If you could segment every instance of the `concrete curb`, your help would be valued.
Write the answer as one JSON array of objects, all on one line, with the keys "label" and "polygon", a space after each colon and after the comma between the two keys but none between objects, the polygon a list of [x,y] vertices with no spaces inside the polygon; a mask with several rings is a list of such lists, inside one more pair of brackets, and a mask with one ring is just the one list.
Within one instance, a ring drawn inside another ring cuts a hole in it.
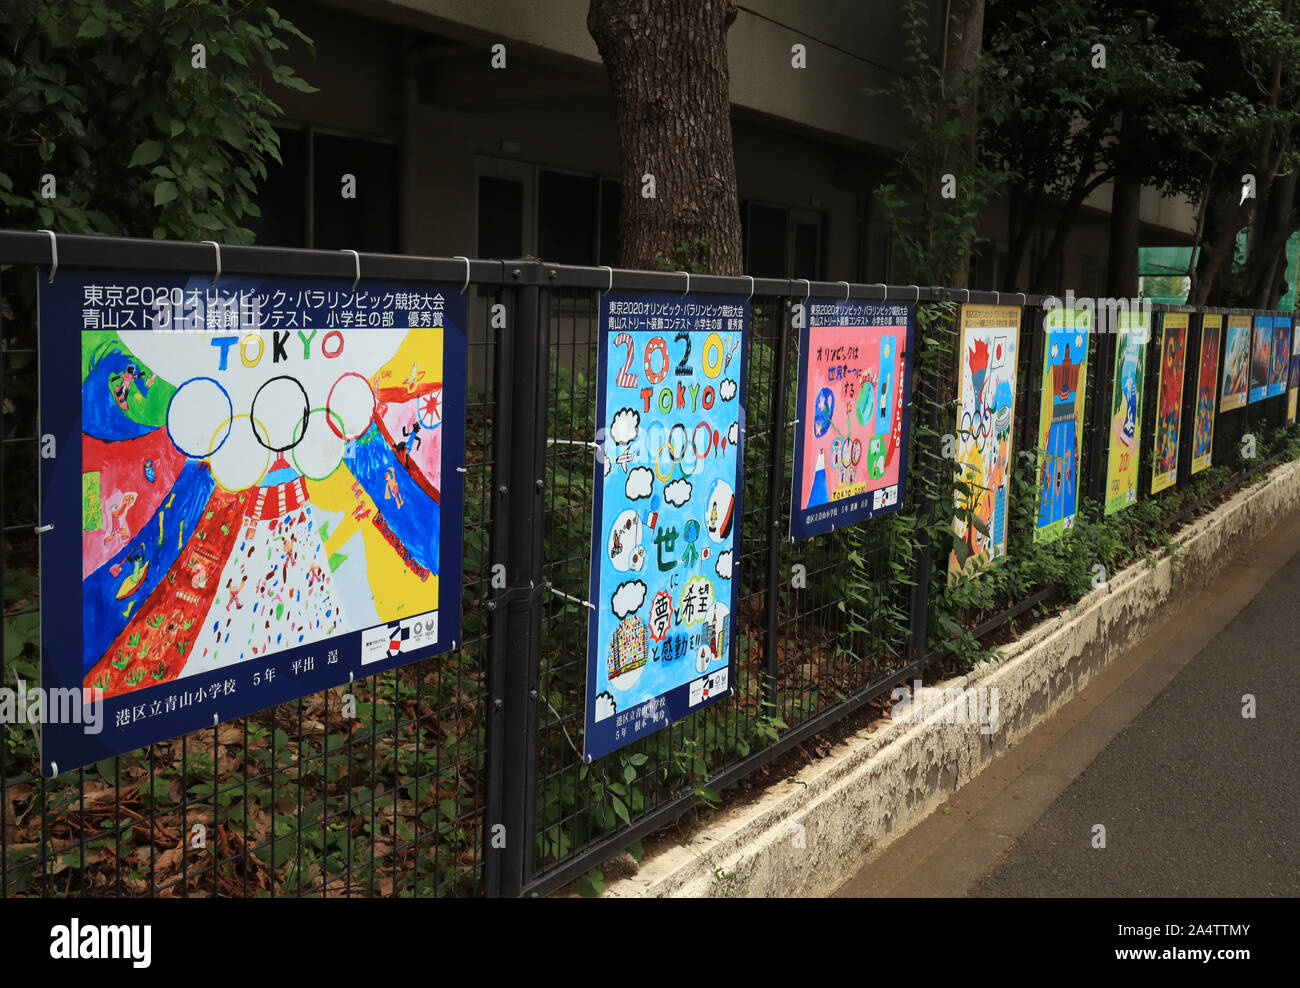
[{"label": "concrete curb", "polygon": [[[1004,658],[925,691],[952,691],[939,716],[908,722],[885,722],[873,733],[862,730],[831,754],[772,787],[754,803],[736,809],[685,843],[644,862],[634,875],[609,882],[605,897],[721,896],[812,896],[828,894],[1011,746],[1076,695],[1113,659],[1148,635],[1184,601],[1207,586],[1221,570],[1300,502],[1300,462],[1281,466],[1178,534],[1176,556],[1135,564],[1061,614],[1043,622],[1003,649]],[[996,730],[976,723],[951,723],[956,691],[980,687],[998,689]]]}]

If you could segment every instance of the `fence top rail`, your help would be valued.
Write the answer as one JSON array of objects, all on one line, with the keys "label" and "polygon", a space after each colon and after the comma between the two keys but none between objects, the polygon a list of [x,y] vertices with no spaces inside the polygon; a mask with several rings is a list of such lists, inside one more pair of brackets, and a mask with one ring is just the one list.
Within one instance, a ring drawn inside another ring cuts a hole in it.
[{"label": "fence top rail", "polygon": [[514,284],[525,280],[528,263],[464,258],[442,258],[332,250],[237,245],[93,235],[57,234],[53,242],[48,232],[0,229],[0,263],[48,265],[118,269],[145,269],[206,275],[227,274],[331,278],[350,286],[358,278],[423,282],[450,282],[458,284]]}]

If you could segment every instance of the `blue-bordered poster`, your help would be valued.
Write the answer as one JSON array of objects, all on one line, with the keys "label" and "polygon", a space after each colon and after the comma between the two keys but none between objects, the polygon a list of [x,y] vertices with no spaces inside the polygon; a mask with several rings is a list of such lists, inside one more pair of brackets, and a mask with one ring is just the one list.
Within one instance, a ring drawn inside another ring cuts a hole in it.
[{"label": "blue-bordered poster", "polygon": [[729,695],[733,681],[743,448],[748,309],[745,297],[613,292],[602,296],[600,323],[588,667],[584,758],[600,757]]},{"label": "blue-bordered poster", "polygon": [[1249,399],[1250,404],[1263,400],[1269,396],[1270,377],[1273,364],[1273,316],[1255,316],[1254,321],[1250,366]]},{"label": "blue-bordered poster", "polygon": [[43,687],[84,703],[82,723],[46,723],[42,733],[44,771],[64,771],[453,648],[460,625],[466,303],[457,286],[227,276],[212,287],[209,277],[60,268],[52,284],[41,283],[41,428],[53,454],[42,460],[42,587]]},{"label": "blue-bordered poster", "polygon": [[907,303],[807,299],[800,334],[798,390],[791,511],[791,540],[802,540],[898,509],[903,501],[908,445],[913,343],[914,305]]}]

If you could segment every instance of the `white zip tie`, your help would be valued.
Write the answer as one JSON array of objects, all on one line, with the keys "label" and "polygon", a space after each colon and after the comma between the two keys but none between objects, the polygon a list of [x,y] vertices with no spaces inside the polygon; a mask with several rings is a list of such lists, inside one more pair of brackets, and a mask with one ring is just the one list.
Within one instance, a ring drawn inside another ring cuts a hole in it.
[{"label": "white zip tie", "polygon": [[462,255],[457,255],[453,258],[465,261],[465,280],[461,290],[461,294],[465,294],[469,285],[471,273],[470,259]]},{"label": "white zip tie", "polygon": [[549,592],[567,600],[576,603],[593,611],[595,611],[597,607],[588,601],[567,594],[557,590],[552,586],[548,585],[546,588]]},{"label": "white zip tie", "polygon": [[553,439],[546,439],[548,444],[556,444],[573,445],[587,447],[594,449],[600,449],[599,444],[594,442]]},{"label": "white zip tie", "polygon": [[888,301],[888,285],[881,283],[879,285],[882,289],[882,301]]},{"label": "white zip tie", "polygon": [[845,285],[846,292],[844,300],[846,302],[849,300],[851,287],[847,281],[840,281],[836,283]]},{"label": "white zip tie", "polygon": [[600,266],[601,268],[609,273],[608,284],[605,292],[608,293],[612,292],[613,270],[611,266]]},{"label": "white zip tie", "polygon": [[45,524],[47,525],[36,526],[34,529],[35,534],[41,535],[54,529],[54,524]]},{"label": "white zip tie", "polygon": [[681,270],[676,273],[681,273],[685,275],[686,279],[686,288],[680,297],[683,298],[690,292],[690,271]]},{"label": "white zip tie", "polygon": [[42,229],[37,232],[44,232],[48,234],[50,238],[51,258],[51,265],[48,283],[53,283],[54,277],[58,267],[58,262],[57,241],[56,234],[51,229]]},{"label": "white zip tie", "polygon": [[755,290],[755,281],[752,275],[745,275],[744,277],[748,278],[750,285],[750,290],[746,300],[751,301]]},{"label": "white zip tie", "polygon": [[222,265],[220,244],[210,240],[200,241],[204,244],[209,244],[214,247],[215,255],[215,272],[211,280],[211,284],[214,288],[222,273]]}]

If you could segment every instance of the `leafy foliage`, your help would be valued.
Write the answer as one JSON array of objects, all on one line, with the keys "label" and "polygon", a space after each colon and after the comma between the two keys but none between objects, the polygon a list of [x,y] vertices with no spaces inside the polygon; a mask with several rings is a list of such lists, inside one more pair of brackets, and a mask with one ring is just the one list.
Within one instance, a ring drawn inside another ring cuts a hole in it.
[{"label": "leafy foliage", "polygon": [[253,234],[240,222],[259,213],[254,200],[269,158],[279,161],[278,138],[269,121],[281,112],[266,90],[267,84],[305,92],[315,90],[276,58],[292,38],[311,46],[308,38],[263,0],[129,0],[11,0],[0,6],[0,226],[53,228],[57,231],[251,242]]}]

